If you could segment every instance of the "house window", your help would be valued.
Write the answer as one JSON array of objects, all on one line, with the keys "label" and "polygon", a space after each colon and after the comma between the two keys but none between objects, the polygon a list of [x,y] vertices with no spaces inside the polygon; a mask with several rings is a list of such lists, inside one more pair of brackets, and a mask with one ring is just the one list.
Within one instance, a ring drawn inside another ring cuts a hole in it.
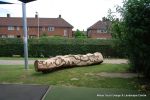
[{"label": "house window", "polygon": [[27,28],[28,32],[30,28],[28,26]]},{"label": "house window", "polygon": [[7,38],[7,35],[2,34],[1,36],[0,34],[0,38]]},{"label": "house window", "polygon": [[103,33],[107,33],[107,31],[105,30],[100,31]]},{"label": "house window", "polygon": [[54,31],[54,27],[48,27],[48,31]]},{"label": "house window", "polygon": [[15,36],[13,35],[8,35],[8,38],[15,38]]},{"label": "house window", "polygon": [[97,30],[97,33],[107,33],[107,30]]},{"label": "house window", "polygon": [[101,30],[97,30],[97,33],[101,33]]},{"label": "house window", "polygon": [[20,28],[18,27],[16,27],[16,30],[20,30]]},{"label": "house window", "polygon": [[12,26],[8,26],[8,30],[13,30],[16,29]]}]

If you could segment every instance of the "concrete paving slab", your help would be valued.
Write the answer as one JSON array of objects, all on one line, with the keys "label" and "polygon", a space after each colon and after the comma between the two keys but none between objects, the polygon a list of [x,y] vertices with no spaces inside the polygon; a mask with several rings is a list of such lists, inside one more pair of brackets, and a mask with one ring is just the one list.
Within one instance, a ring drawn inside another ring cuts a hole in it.
[{"label": "concrete paving slab", "polygon": [[47,91],[49,87],[50,86],[38,85],[28,85],[12,84],[0,84],[0,100],[42,100],[43,97]]}]

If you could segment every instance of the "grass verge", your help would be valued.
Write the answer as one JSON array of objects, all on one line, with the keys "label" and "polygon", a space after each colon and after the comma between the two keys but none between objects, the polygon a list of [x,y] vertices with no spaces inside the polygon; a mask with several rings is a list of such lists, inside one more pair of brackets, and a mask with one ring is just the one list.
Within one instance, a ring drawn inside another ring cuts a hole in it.
[{"label": "grass verge", "polygon": [[46,96],[44,100],[148,100],[150,99],[150,95],[146,93],[136,91],[136,90],[119,89],[110,88],[112,89],[106,88],[93,88],[77,87],[68,87],[52,86],[50,89],[50,90]]},{"label": "grass verge", "polygon": [[120,78],[108,78],[96,75],[101,72],[128,72],[129,66],[130,65],[124,64],[99,64],[101,65],[97,65],[85,67],[81,67],[73,68],[62,70],[56,71],[51,73],[45,74],[39,72],[35,72],[33,65],[30,65],[30,69],[29,70],[25,70],[23,66],[24,65],[0,65],[0,83],[12,83],[31,84],[39,84],[52,85],[71,86],[84,87],[103,88],[115,88],[134,89],[138,89],[138,87],[137,78],[126,78],[128,79]]}]

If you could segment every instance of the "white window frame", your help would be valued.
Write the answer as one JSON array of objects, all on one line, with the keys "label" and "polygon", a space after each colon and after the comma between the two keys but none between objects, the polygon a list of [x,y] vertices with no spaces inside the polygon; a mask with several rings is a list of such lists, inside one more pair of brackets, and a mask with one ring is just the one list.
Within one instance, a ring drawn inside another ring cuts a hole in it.
[{"label": "white window frame", "polygon": [[8,38],[15,38],[15,36],[13,35],[7,35]]},{"label": "white window frame", "polygon": [[97,33],[107,33],[107,30],[99,30],[101,29],[97,30]]},{"label": "white window frame", "polygon": [[48,27],[48,31],[54,31],[56,29],[53,27]]},{"label": "white window frame", "polygon": [[13,26],[8,26],[8,30],[15,30],[15,27]]},{"label": "white window frame", "polygon": [[101,33],[103,32],[99,29],[98,28],[97,33]]}]

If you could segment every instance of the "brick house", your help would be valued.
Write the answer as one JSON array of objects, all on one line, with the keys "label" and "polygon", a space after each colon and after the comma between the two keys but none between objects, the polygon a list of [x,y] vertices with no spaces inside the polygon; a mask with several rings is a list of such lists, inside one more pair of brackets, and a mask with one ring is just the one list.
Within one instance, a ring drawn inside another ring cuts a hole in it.
[{"label": "brick house", "polygon": [[87,29],[87,33],[88,37],[93,38],[107,39],[113,38],[112,37],[110,33],[108,33],[109,26],[110,28],[111,22],[110,21],[102,20],[101,22],[101,20],[97,22]]},{"label": "brick house", "polygon": [[[60,14],[58,18],[39,18],[38,15],[35,15],[35,19],[34,17],[32,18],[27,18],[27,28],[28,36],[29,38],[36,37],[37,37],[43,34],[47,34],[49,36],[57,36],[72,37],[72,32],[73,26],[63,19],[63,17],[62,19]],[[7,14],[7,17],[0,17],[0,37],[3,38],[15,38],[15,37],[19,38],[23,37],[23,29],[22,18],[20,17],[10,17],[10,14]]]}]

